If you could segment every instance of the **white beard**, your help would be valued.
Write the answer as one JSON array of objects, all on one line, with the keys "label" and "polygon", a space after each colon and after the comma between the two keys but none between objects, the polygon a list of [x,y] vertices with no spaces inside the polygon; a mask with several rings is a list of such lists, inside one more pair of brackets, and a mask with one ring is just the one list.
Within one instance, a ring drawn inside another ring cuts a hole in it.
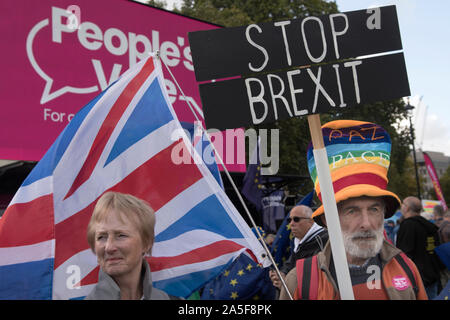
[{"label": "white beard", "polygon": [[353,233],[349,233],[343,232],[343,236],[345,249],[348,254],[353,257],[363,259],[367,259],[376,256],[380,252],[383,242],[384,237],[383,230],[383,223],[378,230],[372,231],[361,231]]}]

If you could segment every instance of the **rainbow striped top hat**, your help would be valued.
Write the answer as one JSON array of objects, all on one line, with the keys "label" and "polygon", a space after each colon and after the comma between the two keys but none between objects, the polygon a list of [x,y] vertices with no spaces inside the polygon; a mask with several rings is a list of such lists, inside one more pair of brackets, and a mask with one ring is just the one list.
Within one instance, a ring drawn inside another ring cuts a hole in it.
[{"label": "rainbow striped top hat", "polygon": [[[378,197],[383,197],[386,204],[385,218],[392,216],[401,204],[399,197],[393,193],[386,190],[388,181],[387,174],[390,162],[391,142],[389,134],[381,126],[368,122],[348,120],[338,120],[327,123],[322,126],[325,147],[327,152],[330,171],[335,195],[336,203],[347,199],[361,196]],[[312,142],[310,141],[307,152],[308,168],[318,198],[322,201],[321,192],[314,158]],[[324,212],[323,204],[314,212],[313,217],[316,222],[322,225],[320,217]]]}]

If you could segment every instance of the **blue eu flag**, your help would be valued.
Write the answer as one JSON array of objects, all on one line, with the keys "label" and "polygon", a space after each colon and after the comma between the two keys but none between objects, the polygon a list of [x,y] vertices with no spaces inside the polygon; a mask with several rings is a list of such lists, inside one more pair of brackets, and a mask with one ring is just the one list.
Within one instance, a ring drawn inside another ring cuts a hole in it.
[{"label": "blue eu flag", "polygon": [[444,288],[437,297],[436,297],[432,300],[450,300],[450,282],[449,280]]},{"label": "blue eu flag", "polygon": [[271,300],[275,299],[275,288],[272,284],[269,277],[269,268],[264,268],[256,263],[245,254],[241,254],[225,271],[212,281],[209,282],[204,288],[201,297],[202,300]]},{"label": "blue eu flag", "polygon": [[242,193],[247,199],[250,202],[255,206],[258,212],[261,212],[261,204],[263,193],[261,181],[261,166],[259,154],[259,139],[252,156],[250,163],[248,164],[246,173],[243,180]]}]

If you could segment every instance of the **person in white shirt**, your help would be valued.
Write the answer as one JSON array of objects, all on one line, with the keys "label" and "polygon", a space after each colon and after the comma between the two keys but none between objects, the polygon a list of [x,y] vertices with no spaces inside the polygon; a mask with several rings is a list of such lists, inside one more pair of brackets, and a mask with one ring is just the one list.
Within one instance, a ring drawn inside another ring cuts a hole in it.
[{"label": "person in white shirt", "polygon": [[[322,250],[328,240],[328,233],[326,229],[316,224],[312,218],[313,211],[310,207],[302,205],[295,206],[290,212],[288,220],[292,235],[294,236],[294,251],[289,258],[280,269],[280,274],[284,277],[289,271],[295,267],[297,260],[313,256]],[[281,282],[277,274],[273,269],[269,273],[273,285],[279,289],[281,288]]]}]

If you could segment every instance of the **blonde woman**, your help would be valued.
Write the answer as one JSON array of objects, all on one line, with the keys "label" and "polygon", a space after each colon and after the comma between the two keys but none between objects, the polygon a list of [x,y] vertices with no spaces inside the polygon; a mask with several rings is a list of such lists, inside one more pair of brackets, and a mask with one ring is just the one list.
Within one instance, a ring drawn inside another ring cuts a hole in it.
[{"label": "blonde woman", "polygon": [[93,290],[85,299],[90,300],[140,300],[166,300],[175,298],[152,286],[151,274],[149,266],[144,256],[151,253],[154,240],[155,212],[146,202],[131,195],[114,192],[108,192],[100,197],[95,207],[87,229],[87,239],[92,250],[96,255],[100,267],[98,283]]}]

